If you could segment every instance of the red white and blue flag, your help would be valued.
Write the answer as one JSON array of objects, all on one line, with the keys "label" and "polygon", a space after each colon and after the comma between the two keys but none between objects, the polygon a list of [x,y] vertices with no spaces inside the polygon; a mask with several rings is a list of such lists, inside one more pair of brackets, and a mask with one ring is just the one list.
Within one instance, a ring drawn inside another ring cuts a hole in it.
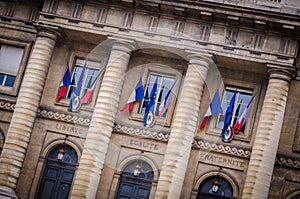
[{"label": "red white and blue flag", "polygon": [[136,86],[131,93],[131,94],[126,104],[121,110],[122,111],[126,111],[130,112],[132,110],[134,102],[137,101],[142,100],[144,97],[144,89],[142,83],[142,78],[141,76]]},{"label": "red white and blue flag", "polygon": [[67,69],[65,73],[63,78],[59,87],[59,90],[57,98],[57,102],[58,102],[63,98],[65,97],[68,86],[72,85],[71,84],[71,80],[69,68],[68,66]]},{"label": "red white and blue flag", "polygon": [[91,84],[84,96],[82,97],[81,102],[83,104],[87,104],[92,102],[93,94],[94,90],[97,80],[100,75],[100,73],[94,80]]},{"label": "red white and blue flag", "polygon": [[215,93],[211,103],[210,104],[210,105],[207,110],[204,116],[204,118],[200,126],[200,129],[202,129],[206,126],[207,120],[208,122],[209,117],[215,114],[222,114],[223,112],[221,105],[221,101],[220,98],[218,89]]},{"label": "red white and blue flag", "polygon": [[173,84],[173,85],[169,90],[167,94],[164,99],[164,101],[160,104],[159,109],[159,113],[158,118],[160,118],[163,114],[165,111],[166,105],[167,107],[168,100],[170,96],[172,90],[175,84]]},{"label": "red white and blue flag", "polygon": [[239,119],[240,120],[237,120],[233,128],[235,134],[241,133],[240,132],[246,120],[246,118],[249,108],[254,97],[250,100],[250,101],[247,106],[244,110],[242,114]]}]

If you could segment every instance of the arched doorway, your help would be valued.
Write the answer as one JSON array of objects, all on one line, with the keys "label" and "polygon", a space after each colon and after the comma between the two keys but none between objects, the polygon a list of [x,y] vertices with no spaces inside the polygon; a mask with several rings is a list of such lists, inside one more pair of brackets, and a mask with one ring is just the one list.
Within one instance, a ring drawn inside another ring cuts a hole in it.
[{"label": "arched doorway", "polygon": [[220,176],[213,176],[204,180],[200,185],[198,189],[198,192],[197,199],[234,199],[233,194],[233,189],[229,181],[224,178]]},{"label": "arched doorway", "polygon": [[67,199],[69,195],[75,171],[78,161],[78,157],[76,151],[70,146],[67,145],[63,147],[64,153],[61,160],[58,159],[58,156],[62,147],[60,146],[53,149],[49,154],[46,159],[46,164],[41,181],[40,186],[37,197],[38,199],[42,198],[43,199]]},{"label": "arched doorway", "polygon": [[122,172],[117,195],[117,199],[145,199],[149,198],[150,193],[154,176],[154,174],[153,170],[150,165],[146,162],[142,160],[136,160],[138,161],[134,161],[130,162],[127,166],[126,165]]}]

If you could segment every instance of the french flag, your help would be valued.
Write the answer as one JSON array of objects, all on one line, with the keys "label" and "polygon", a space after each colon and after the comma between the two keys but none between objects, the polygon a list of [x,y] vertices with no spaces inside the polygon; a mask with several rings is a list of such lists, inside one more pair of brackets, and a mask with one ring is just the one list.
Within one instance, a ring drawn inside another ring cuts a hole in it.
[{"label": "french flag", "polygon": [[83,104],[87,104],[92,102],[93,94],[96,83],[99,76],[99,74],[92,83],[83,97],[82,96],[81,103]]},{"label": "french flag", "polygon": [[221,101],[220,99],[219,92],[218,89],[215,93],[211,103],[210,104],[210,105],[207,110],[204,116],[204,118],[200,126],[200,129],[203,129],[205,127],[208,120],[211,115],[217,114],[221,114],[223,113],[221,105]]},{"label": "french flag", "polygon": [[233,128],[235,134],[241,133],[240,132],[243,126],[246,119],[247,114],[249,109],[249,107],[254,97],[250,100],[250,101],[247,106],[244,110],[238,121],[237,120]]},{"label": "french flag", "polygon": [[169,90],[167,94],[164,99],[163,103],[160,104],[159,108],[159,112],[158,119],[162,116],[165,111],[165,109],[167,105],[168,100],[169,98],[174,85],[176,84],[173,84],[173,85]]},{"label": "french flag", "polygon": [[130,97],[129,98],[126,105],[120,110],[122,111],[126,111],[130,112],[132,110],[134,102],[140,100],[142,100],[144,97],[144,89],[142,83],[142,78],[141,76],[135,88],[131,93]]},{"label": "french flag", "polygon": [[69,67],[68,67],[65,73],[62,81],[59,87],[59,90],[57,98],[57,102],[59,102],[63,97],[64,99],[68,86],[72,85],[71,84],[71,79],[70,74]]}]

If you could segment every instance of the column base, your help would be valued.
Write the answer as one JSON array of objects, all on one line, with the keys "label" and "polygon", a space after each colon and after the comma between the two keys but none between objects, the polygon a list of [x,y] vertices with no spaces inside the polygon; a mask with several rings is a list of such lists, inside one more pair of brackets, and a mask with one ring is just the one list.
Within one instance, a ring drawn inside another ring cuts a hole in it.
[{"label": "column base", "polygon": [[3,199],[18,199],[18,197],[13,189],[3,186],[0,186],[0,198]]}]

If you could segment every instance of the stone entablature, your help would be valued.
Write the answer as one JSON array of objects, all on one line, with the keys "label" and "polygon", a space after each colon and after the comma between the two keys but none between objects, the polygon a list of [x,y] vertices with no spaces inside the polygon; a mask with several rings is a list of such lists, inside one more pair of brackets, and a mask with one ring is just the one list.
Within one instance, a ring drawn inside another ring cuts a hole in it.
[{"label": "stone entablature", "polygon": [[[171,15],[164,13],[159,15],[147,12],[137,5],[136,7],[128,6],[128,11],[121,10],[116,6],[86,2],[79,5],[64,1],[60,1],[54,5],[50,4],[47,0],[39,16],[38,23],[43,23],[56,26],[60,26],[67,29],[80,30],[84,32],[88,29],[90,33],[105,35],[123,35],[127,38],[136,39],[137,42],[150,43],[156,45],[174,46],[183,48],[198,49],[200,48],[207,52],[212,53],[218,56],[228,57],[261,63],[280,63],[288,66],[293,64],[295,59],[298,46],[297,39],[295,36],[299,28],[300,23],[284,17],[272,15],[267,17],[261,13],[257,13],[252,10],[242,11],[236,9],[228,11],[233,8],[213,8],[203,5],[199,7],[192,6],[187,3],[178,5],[173,2],[166,5],[169,9],[174,9],[183,6],[184,12],[187,12],[187,17],[182,18],[177,13],[183,11],[179,9]],[[10,17],[2,13],[2,23],[7,27],[12,26],[16,26],[20,27],[22,16],[17,18],[19,10],[15,8],[14,14]],[[274,27],[273,33],[264,31],[269,27]],[[33,27],[27,25],[28,19],[24,21],[26,28]],[[5,9],[6,4],[0,4]],[[221,22],[226,25],[220,25]],[[195,12],[198,13],[196,17]]]},{"label": "stone entablature", "polygon": [[[203,9],[201,16],[196,20],[192,16],[189,18],[179,18],[174,15],[164,15],[158,16],[152,13],[148,13],[138,10],[140,8],[129,8],[128,11],[121,10],[116,7],[109,7],[106,5],[96,5],[83,4],[80,10],[81,14],[76,16],[76,19],[72,14],[72,4],[64,2],[58,4],[56,10],[50,12],[46,4],[40,15],[39,21],[54,25],[58,25],[68,29],[79,30],[86,31],[87,27],[93,34],[112,35],[126,35],[126,38],[136,39],[137,41],[161,45],[163,40],[165,46],[182,46],[182,48],[202,49],[208,52],[212,52],[217,55],[224,56],[230,55],[238,59],[245,59],[261,63],[270,62],[286,64],[288,65],[293,64],[297,49],[297,39],[287,38],[280,34],[292,33],[296,31],[298,23],[292,24],[280,24],[286,20],[274,18],[271,23],[272,17],[266,18],[262,15],[257,18],[259,13],[251,12],[244,14],[237,10],[233,12],[228,12],[223,8],[206,10],[205,6],[200,8]],[[226,20],[225,26],[220,24],[212,15]],[[268,26],[276,27],[271,34],[264,31]],[[284,32],[278,32],[278,27],[286,29]],[[250,19],[243,18],[246,14]],[[99,20],[99,14],[101,14],[101,20]]]}]

